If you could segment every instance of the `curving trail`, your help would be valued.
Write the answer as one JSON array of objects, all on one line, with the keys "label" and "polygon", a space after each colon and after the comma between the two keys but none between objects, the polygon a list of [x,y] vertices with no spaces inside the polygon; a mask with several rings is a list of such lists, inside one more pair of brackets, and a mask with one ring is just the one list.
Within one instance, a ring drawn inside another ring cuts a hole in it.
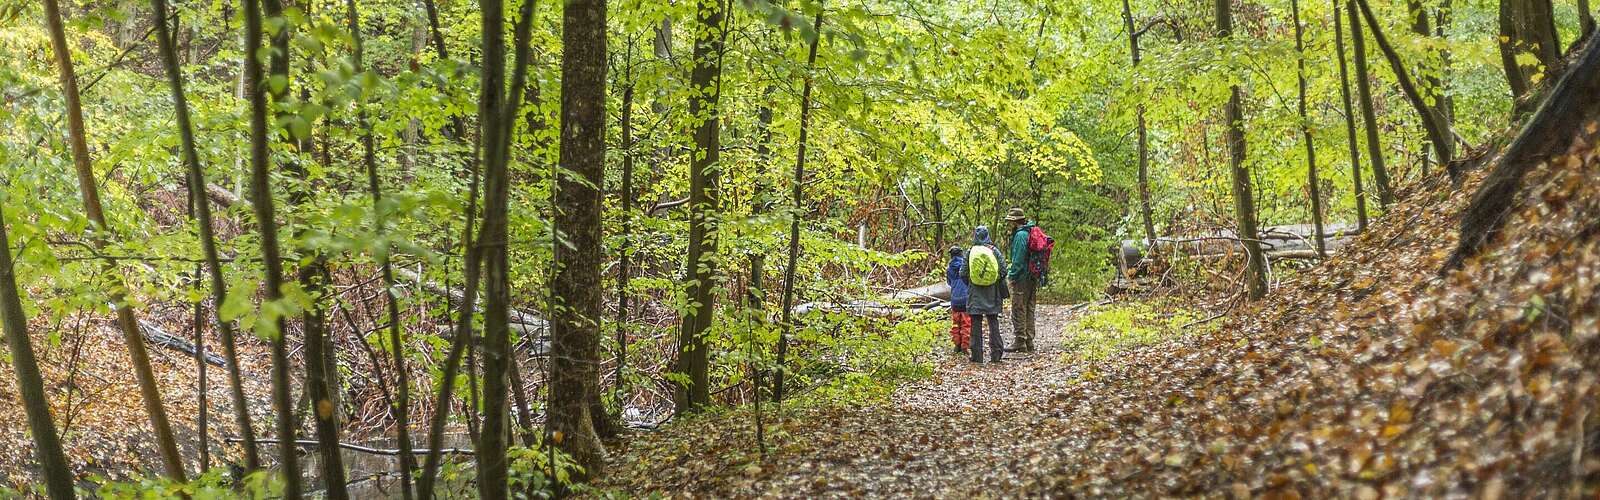
[{"label": "curving trail", "polygon": [[1074,313],[1066,306],[1039,305],[1037,354],[1008,353],[1004,362],[975,364],[956,354],[943,355],[930,378],[899,388],[887,404],[854,408],[797,408],[770,425],[772,448],[764,464],[757,466],[748,414],[722,416],[726,425],[679,424],[661,432],[637,436],[611,456],[612,474],[601,487],[698,497],[981,497],[1008,496],[1042,487],[1054,445],[1070,431],[1050,397],[1078,378],[1078,371],[1062,361],[1061,332]]}]

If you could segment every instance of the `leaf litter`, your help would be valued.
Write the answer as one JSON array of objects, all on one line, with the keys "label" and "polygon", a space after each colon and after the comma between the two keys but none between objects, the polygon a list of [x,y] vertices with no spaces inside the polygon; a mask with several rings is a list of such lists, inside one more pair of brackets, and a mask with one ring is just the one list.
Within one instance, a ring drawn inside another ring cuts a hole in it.
[{"label": "leaf litter", "polygon": [[1390,211],[1341,253],[1320,266],[1288,278],[1265,300],[1235,308],[1205,332],[1135,347],[1093,363],[1062,356],[1061,333],[1074,319],[1066,308],[1041,306],[1039,355],[976,366],[953,356],[940,364],[931,378],[900,388],[888,402],[857,407],[786,407],[768,420],[770,450],[763,461],[757,452],[748,408],[677,421],[658,431],[629,435],[612,453],[610,474],[599,491],[653,492],[672,497],[1106,497],[1145,496],[1318,497],[1590,497],[1600,491],[1600,393],[1600,182],[1600,126],[1589,124],[1571,149],[1530,171],[1503,233],[1461,270],[1435,277],[1455,241],[1455,223],[1484,172],[1475,172],[1461,188],[1435,178],[1408,186]]}]

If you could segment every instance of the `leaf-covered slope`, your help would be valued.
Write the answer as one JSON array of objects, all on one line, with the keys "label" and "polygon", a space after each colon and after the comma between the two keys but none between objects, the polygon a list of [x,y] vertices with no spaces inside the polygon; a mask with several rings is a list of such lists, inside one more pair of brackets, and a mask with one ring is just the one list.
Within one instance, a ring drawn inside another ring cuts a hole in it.
[{"label": "leaf-covered slope", "polygon": [[1074,495],[1272,493],[1371,498],[1392,494],[1418,496],[1475,493],[1490,497],[1594,493],[1600,440],[1595,438],[1596,373],[1600,373],[1600,201],[1599,125],[1589,122],[1571,150],[1531,171],[1504,234],[1479,257],[1442,279],[1434,275],[1454,241],[1455,220],[1472,191],[1438,183],[1416,187],[1341,256],[1284,284],[1266,301],[1236,313],[1217,332],[1151,347],[1096,366],[1102,377],[1066,389],[1060,403],[1083,434],[1055,442],[1055,468],[1038,492]]}]

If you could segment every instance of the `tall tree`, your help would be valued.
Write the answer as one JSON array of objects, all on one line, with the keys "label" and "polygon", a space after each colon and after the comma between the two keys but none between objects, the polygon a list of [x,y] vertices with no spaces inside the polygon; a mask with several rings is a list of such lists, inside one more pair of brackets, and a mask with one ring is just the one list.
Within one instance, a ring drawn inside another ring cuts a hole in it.
[{"label": "tall tree", "polygon": [[[250,109],[250,145],[251,195],[258,228],[267,301],[277,303],[283,300],[283,271],[275,209],[270,180],[270,155],[268,137],[268,105],[265,94],[262,63],[257,56],[263,52],[263,37],[262,0],[244,0],[246,37],[244,55],[246,60],[245,83]],[[284,478],[284,497],[294,499],[300,498],[302,490],[296,447],[288,444],[295,441],[296,431],[292,418],[294,407],[291,391],[286,326],[282,313],[275,313],[265,334],[270,338],[272,366],[271,380],[273,405],[280,452],[280,464]],[[264,0],[268,16],[275,17],[281,16],[281,6],[274,0]]]},{"label": "tall tree", "polygon": [[633,78],[633,43],[631,39],[625,57],[621,109],[621,146],[623,150],[621,181],[618,193],[622,221],[619,225],[620,247],[618,253],[618,267],[617,284],[618,308],[615,321],[617,347],[613,398],[619,406],[623,404],[626,388],[625,376],[628,344],[628,321],[630,317],[630,302],[628,287],[631,276],[633,216],[635,199],[634,186],[635,148],[633,114],[636,83]]},{"label": "tall tree", "polygon": [[1345,46],[1344,41],[1341,3],[1345,0],[1333,0],[1332,16],[1335,23],[1335,37],[1341,86],[1341,100],[1348,141],[1348,152],[1351,163],[1352,183],[1358,222],[1358,230],[1365,231],[1369,221],[1364,184],[1362,180],[1362,166],[1354,110],[1352,104]]},{"label": "tall tree", "polygon": [[[93,227],[91,244],[98,249],[105,248],[111,227],[105,217],[89,152],[77,79],[66,38],[58,0],[45,0],[45,12],[53,52],[59,71],[59,78],[66,106],[69,141],[85,215]],[[124,287],[113,270],[116,264],[108,258],[104,265],[108,272],[112,306],[138,382],[141,395],[168,477],[180,482],[187,480],[183,462],[165,409],[135,312],[121,291]]]},{"label": "tall tree", "polygon": [[1314,232],[1315,249],[1320,257],[1326,258],[1326,242],[1323,219],[1323,202],[1320,190],[1320,180],[1316,163],[1316,155],[1313,137],[1307,111],[1307,81],[1305,74],[1304,28],[1301,22],[1298,0],[1291,0],[1292,17],[1295,26],[1298,92],[1298,109],[1303,140],[1305,144],[1307,159],[1307,188],[1310,199]]},{"label": "tall tree", "polygon": [[1371,78],[1367,64],[1367,55],[1361,21],[1356,0],[1347,0],[1347,9],[1351,36],[1356,79],[1360,108],[1364,119],[1368,153],[1371,163],[1371,168],[1376,184],[1380,205],[1386,208],[1393,200],[1393,193],[1379,137],[1379,130],[1371,90]]},{"label": "tall tree", "polygon": [[[33,349],[15,275],[3,210],[0,210],[0,316],[17,384],[35,446],[35,455],[45,478],[46,491],[52,500],[69,500],[75,498],[72,471],[65,458],[59,436],[52,418],[42,376]],[[0,202],[0,209],[6,204]]]},{"label": "tall tree", "polygon": [[[242,375],[239,368],[236,338],[233,323],[221,318],[220,305],[225,302],[228,291],[222,272],[209,199],[205,192],[207,181],[198,159],[189,107],[184,91],[183,79],[173,43],[166,22],[167,0],[152,0],[152,14],[168,85],[172,94],[181,146],[181,157],[187,172],[188,187],[209,280],[216,329],[222,342],[235,423],[238,428],[247,471],[255,471],[261,467],[255,434],[243,388]],[[197,341],[196,348],[201,355],[203,367],[203,349]]]},{"label": "tall tree", "polygon": [[705,335],[712,322],[716,273],[718,187],[720,176],[720,109],[722,56],[725,39],[726,4],[721,0],[697,0],[696,18],[697,22],[690,87],[689,115],[694,122],[694,142],[690,170],[690,217],[686,266],[689,303],[679,331],[677,372],[686,375],[687,383],[680,383],[675,392],[676,411],[684,413],[709,404],[709,355]]},{"label": "tall tree", "polygon": [[783,401],[788,340],[794,326],[793,309],[796,293],[796,279],[800,249],[801,225],[805,213],[804,184],[806,173],[806,160],[814,84],[814,74],[824,15],[823,5],[818,3],[818,12],[814,21],[813,37],[809,42],[807,61],[801,95],[799,132],[797,144],[796,163],[791,186],[792,207],[787,264],[784,275],[781,327],[777,349],[777,369],[774,378],[773,401],[779,403]]},{"label": "tall tree", "polygon": [[483,226],[477,240],[483,260],[485,291],[483,354],[483,419],[477,453],[479,495],[485,498],[504,498],[508,493],[507,453],[510,427],[508,420],[509,373],[515,366],[510,339],[510,272],[508,254],[509,176],[509,148],[514,134],[530,57],[531,26],[535,2],[528,0],[522,2],[515,28],[510,92],[506,87],[505,68],[504,1],[484,0],[479,4],[482,11],[482,45],[483,75],[479,109],[482,134],[485,196]]},{"label": "tall tree", "polygon": [[1389,64],[1404,95],[1420,119],[1426,134],[1439,156],[1440,162],[1445,165],[1452,178],[1457,178],[1459,174],[1450,162],[1453,157],[1453,145],[1446,128],[1442,125],[1437,109],[1426,102],[1421,92],[1413,82],[1408,70],[1398,53],[1388,41],[1371,9],[1368,0],[1356,0],[1369,26],[1375,42]]},{"label": "tall tree", "polygon": [[[386,222],[382,213],[382,191],[377,165],[373,126],[365,105],[358,103],[358,118],[363,130],[360,138],[369,191],[372,201],[374,231],[384,246],[376,250],[385,291],[385,301],[389,324],[389,338],[396,375],[396,395],[392,411],[396,422],[397,465],[400,478],[402,497],[407,500],[414,498],[412,477],[416,467],[410,434],[410,386],[398,298],[395,292],[396,284],[387,241],[384,237]],[[348,29],[353,41],[352,64],[357,73],[364,71],[364,43],[359,12],[355,0],[346,0]],[[317,420],[329,419],[336,434],[338,421],[337,415],[323,411],[322,400],[318,399]],[[336,491],[343,494],[344,486],[329,484],[330,498]]]},{"label": "tall tree", "polygon": [[[1246,148],[1241,89],[1235,84],[1230,87],[1230,97],[1224,108],[1227,138],[1230,154],[1232,185],[1238,229],[1237,235],[1247,254],[1247,268],[1246,285],[1250,299],[1262,298],[1267,292],[1266,261],[1259,239],[1250,173],[1246,164]],[[1224,39],[1231,38],[1233,27],[1231,0],[1215,0],[1215,11],[1218,34]]]},{"label": "tall tree", "polygon": [[[1142,99],[1136,110],[1136,125],[1138,160],[1138,183],[1140,198],[1141,217],[1145,231],[1148,245],[1154,246],[1157,236],[1154,226],[1150,195],[1148,164],[1149,163],[1147,126],[1145,116],[1145,106]],[[1132,66],[1136,72],[1142,58],[1139,43],[1139,38],[1142,32],[1136,31],[1131,9],[1130,0],[1122,0],[1123,19],[1129,42]]]},{"label": "tall tree", "polygon": [[583,467],[585,476],[599,475],[604,463],[604,450],[595,432],[589,399],[599,391],[598,376],[601,306],[601,252],[593,251],[601,246],[601,191],[605,161],[607,44],[605,0],[570,0],[564,6],[563,27],[560,164],[576,175],[557,176],[555,229],[565,236],[567,242],[554,248],[555,277],[552,291],[563,302],[551,310],[551,404],[546,425],[551,435],[563,435],[558,444]]},{"label": "tall tree", "polygon": [[[1529,112],[1539,103],[1523,99],[1533,87],[1535,75],[1553,75],[1559,66],[1562,49],[1554,22],[1552,0],[1504,0],[1499,3],[1499,48],[1503,67],[1514,98],[1518,103],[1515,107],[1519,115]],[[1537,64],[1525,64],[1516,56],[1529,52],[1536,58]]]},{"label": "tall tree", "polygon": [[[1438,63],[1428,62],[1416,66],[1419,76],[1419,83],[1426,96],[1427,106],[1447,140],[1451,139],[1451,114],[1445,88],[1444,74],[1447,68],[1449,58],[1447,49],[1440,48]],[[1427,7],[1422,0],[1408,0],[1407,4],[1412,18],[1412,30],[1417,35],[1426,38],[1436,37],[1443,42],[1446,19],[1446,12],[1449,8],[1448,1],[1436,8],[1437,18],[1431,16]],[[1441,164],[1448,164],[1449,158],[1445,151],[1439,151],[1435,145],[1434,152]],[[1438,30],[1434,31],[1432,23],[1438,20]]]}]

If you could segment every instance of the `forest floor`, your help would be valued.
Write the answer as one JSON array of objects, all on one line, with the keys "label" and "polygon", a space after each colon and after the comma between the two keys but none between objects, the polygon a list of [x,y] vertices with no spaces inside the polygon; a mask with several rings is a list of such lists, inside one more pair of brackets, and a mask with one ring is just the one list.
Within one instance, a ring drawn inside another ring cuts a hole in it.
[{"label": "forest floor", "polygon": [[[1052,396],[1065,386],[1081,381],[1083,365],[1067,361],[1062,333],[1086,308],[1040,304],[1036,354],[1009,352],[1001,363],[974,363],[953,352],[940,357],[931,376],[899,388],[887,401],[860,407],[787,407],[767,423],[769,451],[763,462],[755,449],[752,414],[745,410],[711,418],[738,420],[737,425],[680,425],[628,439],[624,449],[615,450],[611,461],[617,468],[601,488],[670,492],[693,496],[852,497],[871,496],[984,497],[1037,488],[1048,470],[1038,466],[1053,452],[1046,446],[1072,430],[1052,403]],[[718,457],[707,461],[705,449]],[[1010,346],[1009,324],[1005,338]]]},{"label": "forest floor", "polygon": [[[1193,290],[1181,299],[1127,298],[1119,305],[1157,312],[1157,317],[1124,314],[1114,321],[1057,306],[1040,311],[1040,354],[977,366],[946,353],[928,378],[899,387],[887,400],[868,404],[791,404],[767,421],[769,453],[757,454],[750,408],[719,411],[630,436],[614,451],[601,491],[647,492],[690,497],[1120,497],[1215,496],[1287,498],[1314,497],[1591,498],[1600,493],[1600,188],[1600,122],[1578,129],[1573,146],[1530,171],[1501,234],[1457,271],[1437,272],[1457,241],[1452,230],[1485,172],[1479,169],[1457,186],[1438,175],[1407,181],[1385,213],[1335,256],[1306,270],[1275,269],[1272,292],[1261,300],[1241,301],[1230,291]],[[1228,305],[1219,315],[1161,313],[1210,301]]]}]

